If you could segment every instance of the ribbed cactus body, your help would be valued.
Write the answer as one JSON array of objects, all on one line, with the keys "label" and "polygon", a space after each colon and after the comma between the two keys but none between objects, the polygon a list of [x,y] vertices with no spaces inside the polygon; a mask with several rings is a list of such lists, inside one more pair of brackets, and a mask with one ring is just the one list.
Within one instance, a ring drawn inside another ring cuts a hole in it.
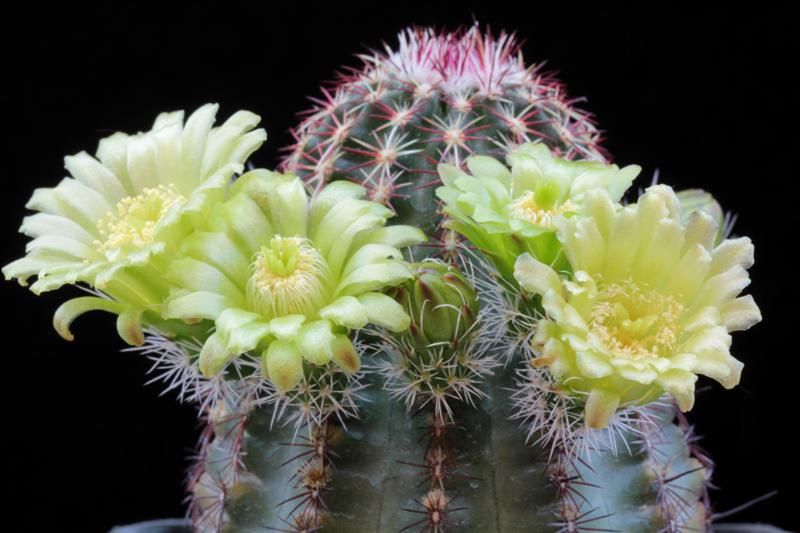
[{"label": "ribbed cactus body", "polygon": [[[490,308],[493,297],[477,297],[444,263],[416,265],[416,278],[394,294],[413,318],[408,333],[395,335],[377,331],[363,343],[374,348],[358,379],[324,375],[315,382],[313,394],[278,395],[257,406],[249,402],[220,402],[209,412],[209,429],[192,482],[194,526],[200,531],[375,532],[423,531],[536,532],[623,531],[627,533],[705,531],[710,520],[705,492],[712,465],[693,447],[690,429],[674,422],[675,410],[669,403],[626,414],[624,422],[603,430],[587,430],[578,413],[553,390],[543,395],[526,377],[531,370],[527,358],[516,355],[529,350],[538,304],[493,286],[501,308]],[[604,161],[598,133],[589,115],[573,106],[559,82],[525,65],[512,35],[489,36],[476,27],[451,34],[416,29],[401,35],[399,48],[363,56],[363,69],[350,71],[324,92],[294,132],[296,140],[282,166],[304,178],[314,192],[333,180],[349,180],[365,185],[371,198],[395,209],[398,223],[420,227],[430,235],[432,247],[418,255],[439,251],[451,264],[466,264],[454,232],[443,229],[435,190],[439,162],[460,164],[472,153],[499,156],[523,142],[541,141],[562,157]],[[483,286],[495,284],[485,272],[471,281]]]},{"label": "ribbed cactus body", "polygon": [[[346,428],[332,421],[323,440],[309,441],[307,433],[296,435],[293,425],[271,428],[271,407],[252,411],[240,436],[230,421],[219,424],[218,431],[223,440],[241,438],[241,468],[236,480],[227,484],[224,500],[208,499],[217,506],[219,524],[203,523],[203,530],[255,532],[267,530],[310,531],[317,527],[333,532],[453,531],[509,532],[528,531],[623,531],[632,533],[658,531],[704,531],[707,517],[703,499],[708,472],[692,454],[685,430],[669,422],[669,409],[640,433],[618,437],[616,455],[608,449],[586,451],[576,458],[550,453],[549,449],[525,445],[526,430],[510,419],[512,375],[507,371],[487,383],[487,396],[475,408],[458,404],[442,442],[447,454],[435,474],[428,459],[436,437],[429,432],[430,409],[413,416],[398,402],[388,397],[377,382],[364,391],[359,418],[347,421]],[[224,478],[230,463],[219,449],[205,459],[206,476]],[[324,454],[332,461],[320,469],[316,454]],[[323,505],[310,505],[317,489]]]},{"label": "ribbed cactus body", "polygon": [[314,190],[333,180],[345,179],[365,185],[371,198],[394,208],[403,222],[423,228],[434,238],[434,243],[453,253],[449,235],[436,232],[439,219],[434,189],[440,182],[436,169],[439,162],[460,163],[471,154],[500,155],[522,142],[542,141],[557,153],[570,158],[602,160],[604,156],[597,144],[600,135],[589,114],[575,107],[558,81],[525,64],[513,36],[505,34],[493,37],[475,26],[468,30],[443,35],[423,28],[401,34],[398,48],[361,56],[364,66],[341,75],[339,80],[326,90],[293,133],[296,142],[283,162],[284,168],[304,178]]},{"label": "ribbed cactus body", "polygon": [[[455,268],[429,259],[412,266],[416,276],[395,291],[413,319],[408,331],[392,335],[376,330],[368,343],[380,344],[360,377],[317,370],[289,399],[288,414],[278,398],[260,407],[244,401],[229,406],[220,401],[210,414],[213,429],[195,486],[195,524],[203,531],[355,531],[479,531],[483,532],[562,531],[688,532],[705,530],[708,516],[705,494],[711,466],[693,449],[690,431],[672,423],[674,408],[665,403],[626,413],[624,419],[602,431],[564,425],[580,417],[556,390],[547,390],[530,367],[517,370],[512,362],[502,365],[484,314],[498,312],[490,307],[478,312],[480,296]],[[549,423],[531,433],[528,416],[546,417]],[[562,432],[564,437],[544,438],[549,431]]]}]

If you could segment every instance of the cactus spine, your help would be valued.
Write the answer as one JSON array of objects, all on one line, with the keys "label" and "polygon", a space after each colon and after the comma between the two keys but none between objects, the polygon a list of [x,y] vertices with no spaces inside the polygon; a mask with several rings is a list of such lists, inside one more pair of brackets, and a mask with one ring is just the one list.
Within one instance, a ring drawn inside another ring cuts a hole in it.
[{"label": "cactus spine", "polygon": [[[524,359],[518,364],[515,353],[529,349],[532,326],[524,316],[536,316],[538,305],[508,287],[501,287],[482,268],[474,269],[454,233],[443,228],[434,190],[438,162],[460,165],[471,153],[500,154],[522,143],[538,139],[563,157],[605,161],[591,116],[575,108],[557,80],[525,66],[512,35],[493,37],[476,27],[448,35],[418,28],[401,34],[399,49],[362,56],[364,68],[348,72],[318,100],[294,133],[296,140],[282,166],[303,178],[317,192],[328,182],[343,179],[364,184],[371,198],[394,209],[400,222],[425,229],[442,259],[461,268],[430,260],[415,265],[416,279],[397,289],[395,296],[412,315],[412,326],[403,335],[374,330],[367,335],[381,340],[368,367],[352,378],[330,370],[312,372],[294,394],[267,393],[242,379],[239,392],[208,408],[209,430],[192,483],[194,527],[202,531],[459,531],[662,531],[706,531],[710,518],[706,489],[712,465],[694,446],[691,430],[682,418],[674,425],[675,410],[669,403],[625,411],[605,430],[586,430],[577,407]],[[524,315],[510,309],[529,308]]]},{"label": "cactus spine", "polygon": [[[242,174],[246,158],[265,139],[255,114],[240,111],[214,129],[215,104],[201,107],[184,122],[182,112],[160,114],[150,132],[104,138],[94,158],[83,152],[65,161],[72,177],[34,192],[21,230],[33,238],[26,256],[3,267],[3,273],[38,293],[83,281],[94,294],[66,301],[55,314],[54,327],[71,341],[70,323],[86,311],[115,313],[120,337],[153,360],[153,372],[184,400],[197,402],[208,423],[190,477],[192,523],[197,531],[561,531],[683,532],[708,530],[711,515],[706,490],[713,465],[695,446],[691,429],[674,409],[691,410],[698,375],[707,375],[729,389],[738,384],[743,364],[730,354],[731,333],[754,326],[762,317],[751,295],[739,295],[748,282],[754,247],[748,238],[726,239],[729,225],[712,196],[697,190],[677,194],[667,185],[653,185],[633,204],[620,203],[640,167],[606,165],[591,117],[573,107],[558,82],[525,65],[512,35],[491,36],[477,26],[447,35],[423,29],[402,33],[399,48],[362,57],[364,66],[343,76],[299,125],[283,167],[303,177],[257,169]],[[424,241],[428,232],[434,247],[400,250]],[[504,153],[511,168],[489,156]]]},{"label": "cactus spine", "polygon": [[465,30],[442,34],[430,29],[410,29],[400,34],[398,48],[361,55],[362,68],[346,71],[333,86],[324,89],[293,134],[296,140],[283,163],[285,169],[303,177],[315,191],[329,181],[343,179],[363,184],[368,189],[370,198],[394,208],[403,222],[425,229],[433,239],[430,243],[449,260],[457,255],[455,234],[441,229],[434,189],[440,182],[436,168],[442,161],[459,165],[471,154],[502,154],[521,143],[539,140],[564,157],[604,161],[603,151],[599,146],[600,135],[590,115],[573,105],[580,100],[568,98],[563,85],[536,66],[526,66],[513,35],[501,33],[497,38],[475,26]]}]

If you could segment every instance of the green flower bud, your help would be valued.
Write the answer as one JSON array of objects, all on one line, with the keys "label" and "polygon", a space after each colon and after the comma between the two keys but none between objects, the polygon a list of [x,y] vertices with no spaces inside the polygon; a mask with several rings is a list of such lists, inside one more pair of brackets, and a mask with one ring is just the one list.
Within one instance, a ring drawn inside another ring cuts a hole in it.
[{"label": "green flower bud", "polygon": [[416,349],[420,350],[433,344],[442,343],[455,344],[470,330],[478,314],[479,306],[475,290],[459,271],[452,266],[436,261],[429,260],[412,265],[413,278],[396,289],[395,298],[408,312],[412,318],[412,322],[408,330],[401,334],[410,338]]}]

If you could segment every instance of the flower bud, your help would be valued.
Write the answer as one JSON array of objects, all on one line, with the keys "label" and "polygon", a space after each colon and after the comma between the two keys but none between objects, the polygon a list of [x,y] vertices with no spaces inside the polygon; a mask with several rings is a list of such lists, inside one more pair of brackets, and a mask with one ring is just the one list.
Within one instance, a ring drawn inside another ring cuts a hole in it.
[{"label": "flower bud", "polygon": [[432,344],[441,343],[456,344],[466,332],[470,330],[477,316],[479,308],[477,296],[474,288],[457,269],[444,263],[428,260],[410,266],[415,277],[396,289],[395,297],[413,319],[409,329],[401,334],[410,338],[416,349],[422,349]]}]

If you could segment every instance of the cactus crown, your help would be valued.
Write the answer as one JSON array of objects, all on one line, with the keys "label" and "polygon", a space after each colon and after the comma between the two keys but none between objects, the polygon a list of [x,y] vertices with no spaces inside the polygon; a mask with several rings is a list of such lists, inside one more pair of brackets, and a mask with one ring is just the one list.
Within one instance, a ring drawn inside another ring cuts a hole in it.
[{"label": "cactus crown", "polygon": [[500,155],[524,143],[542,141],[564,159],[605,160],[598,143],[600,135],[589,114],[574,107],[576,100],[568,98],[562,85],[538,67],[526,67],[514,34],[485,32],[477,25],[453,32],[440,32],[419,27],[400,33],[398,47],[361,55],[362,68],[345,71],[333,85],[324,89],[293,134],[296,140],[282,166],[306,180],[315,191],[330,181],[344,179],[364,185],[369,198],[395,210],[405,222],[423,228],[432,238],[428,248],[452,259],[457,255],[452,232],[439,227],[438,207],[433,190],[440,182],[436,167],[440,162],[461,165],[471,154]]}]

